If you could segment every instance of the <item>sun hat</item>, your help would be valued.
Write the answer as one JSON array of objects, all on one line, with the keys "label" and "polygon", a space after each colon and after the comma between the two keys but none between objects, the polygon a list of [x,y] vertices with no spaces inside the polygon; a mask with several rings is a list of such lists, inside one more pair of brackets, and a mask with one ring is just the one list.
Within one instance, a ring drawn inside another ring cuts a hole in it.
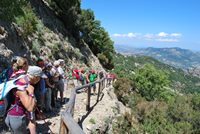
[{"label": "sun hat", "polygon": [[62,59],[58,59],[58,60],[60,63],[65,61]]},{"label": "sun hat", "polygon": [[60,64],[61,63],[57,60],[56,61],[55,60],[53,64],[55,65],[53,66],[59,66]]}]

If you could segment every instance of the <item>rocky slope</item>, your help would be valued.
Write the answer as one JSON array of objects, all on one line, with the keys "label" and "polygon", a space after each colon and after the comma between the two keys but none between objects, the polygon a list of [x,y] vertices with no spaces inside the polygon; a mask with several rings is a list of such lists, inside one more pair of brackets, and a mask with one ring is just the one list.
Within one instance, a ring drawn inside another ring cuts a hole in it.
[{"label": "rocky slope", "polygon": [[0,56],[1,68],[3,68],[3,65],[7,65],[10,58],[15,55],[27,56],[30,64],[33,64],[36,59],[40,57],[46,61],[50,61],[61,58],[65,60],[67,65],[71,66],[74,64],[80,64],[88,66],[95,66],[95,68],[102,68],[97,58],[93,54],[90,50],[87,44],[78,45],[78,43],[66,29],[63,23],[49,7],[46,3],[42,1],[32,2],[31,5],[34,11],[38,18],[38,23],[36,26],[37,30],[31,35],[27,37],[23,37],[23,30],[19,26],[14,23],[9,23],[5,21],[1,20],[0,21]]},{"label": "rocky slope", "polygon": [[115,118],[121,114],[123,114],[126,112],[130,112],[130,109],[126,108],[121,102],[119,102],[114,92],[112,85],[103,90],[101,95],[100,96],[101,100],[97,103],[96,104],[97,95],[95,95],[91,96],[91,108],[92,108],[91,112],[88,113],[85,109],[86,109],[86,100],[87,94],[83,92],[83,93],[77,95],[77,97],[75,107],[75,112],[74,119],[79,122],[79,123],[82,127],[84,132],[87,134],[96,133],[101,133],[99,134],[106,133],[112,133],[112,124]]}]

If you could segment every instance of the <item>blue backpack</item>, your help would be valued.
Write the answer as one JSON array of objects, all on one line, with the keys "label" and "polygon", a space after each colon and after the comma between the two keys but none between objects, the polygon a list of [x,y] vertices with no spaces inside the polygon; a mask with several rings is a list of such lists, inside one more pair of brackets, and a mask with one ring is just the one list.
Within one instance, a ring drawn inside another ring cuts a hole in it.
[{"label": "blue backpack", "polygon": [[5,69],[0,73],[0,84],[9,80],[9,68]]},{"label": "blue backpack", "polygon": [[[8,80],[9,80],[9,74],[8,76],[9,69],[4,69],[0,74],[0,84],[4,84],[4,86],[2,90],[5,90],[6,85]],[[1,100],[0,98],[0,117],[3,117],[5,113],[6,109],[4,100],[3,99]]]},{"label": "blue backpack", "polygon": [[79,80],[82,81],[84,80],[84,78],[82,74],[79,75]]}]

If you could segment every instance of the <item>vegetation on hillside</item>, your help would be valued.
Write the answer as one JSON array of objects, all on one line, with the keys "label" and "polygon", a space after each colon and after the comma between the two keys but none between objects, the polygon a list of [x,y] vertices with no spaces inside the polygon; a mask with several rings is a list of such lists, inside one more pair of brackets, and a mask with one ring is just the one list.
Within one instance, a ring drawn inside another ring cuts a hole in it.
[{"label": "vegetation on hillside", "polygon": [[96,20],[94,14],[92,10],[90,9],[85,10],[83,9],[81,13],[82,13],[82,18],[81,22],[82,25],[80,30],[81,32],[81,39],[88,44],[90,48],[93,52],[99,59],[103,66],[109,69],[112,69],[113,67],[113,59],[114,51],[113,42],[110,38],[109,35],[103,27],[101,27],[100,21]]},{"label": "vegetation on hillside", "polygon": [[183,70],[167,65],[156,60],[150,57],[144,56],[124,56],[120,54],[117,54],[114,59],[115,66],[114,71],[114,72],[118,74],[119,77],[127,77],[133,80],[133,76],[136,72],[137,68],[139,68],[143,66],[144,64],[148,63],[152,65],[157,69],[159,69],[166,73],[168,76],[169,83],[169,87],[175,91],[178,91],[184,93],[189,93],[200,92],[199,88],[198,83],[200,83],[200,78],[192,76],[193,75],[187,75]]},{"label": "vegetation on hillside", "polygon": [[[38,34],[38,38],[33,41],[34,46],[32,51],[36,54],[38,53],[37,44],[42,44],[45,39],[42,39],[42,33],[41,28],[41,22],[42,22],[40,17],[36,15],[36,11],[33,6],[33,2],[37,4],[34,6],[39,6],[40,3],[44,7],[49,7],[48,9],[53,11],[55,14],[63,23],[68,32],[66,36],[70,37],[70,39],[75,46],[80,48],[86,43],[92,51],[99,59],[103,66],[108,69],[113,69],[113,54],[115,53],[113,43],[105,29],[101,26],[100,21],[96,20],[93,11],[90,9],[81,9],[80,4],[81,4],[80,0],[43,0],[45,1],[37,0],[38,1],[32,0],[0,0],[0,17],[10,23],[15,22],[20,28],[20,33],[25,39],[34,34]],[[56,44],[52,44],[56,46],[53,48],[57,48]],[[60,48],[63,48],[62,43]],[[45,29],[43,25],[42,30]],[[46,32],[49,30],[45,30]]]},{"label": "vegetation on hillside", "polygon": [[8,22],[14,22],[20,27],[21,27],[22,36],[25,38],[30,35],[36,31],[36,26],[38,22],[38,19],[34,13],[32,8],[30,4],[27,0],[8,0],[10,1],[5,0],[1,0],[0,3],[0,17],[4,20]]},{"label": "vegetation on hillside", "polygon": [[67,29],[78,42],[79,38],[79,33],[81,24],[80,19],[81,21],[81,11],[80,4],[81,4],[80,0],[46,0],[50,6],[57,15],[64,23],[64,24]]},{"label": "vegetation on hillside", "polygon": [[[131,113],[123,115],[117,118],[113,125],[113,132],[140,133],[147,133],[151,134],[160,133],[164,134],[175,133],[181,134],[184,133],[191,134],[196,133],[200,133],[200,130],[198,126],[200,122],[200,112],[199,105],[200,99],[198,91],[193,88],[191,92],[189,88],[187,91],[188,94],[185,94],[185,88],[176,86],[176,88],[183,88],[178,91],[184,91],[182,94],[173,89],[174,85],[169,83],[175,82],[175,80],[178,80],[181,82],[186,82],[190,77],[190,83],[195,83],[198,79],[191,76],[185,76],[183,72],[167,65],[161,63],[151,58],[147,57],[139,57],[116,55],[114,60],[115,66],[114,72],[118,74],[118,78],[119,77],[114,86],[115,88],[115,92],[119,100],[123,102],[127,106],[131,108]],[[185,77],[179,80],[178,78]],[[190,94],[194,92],[194,94]]]}]

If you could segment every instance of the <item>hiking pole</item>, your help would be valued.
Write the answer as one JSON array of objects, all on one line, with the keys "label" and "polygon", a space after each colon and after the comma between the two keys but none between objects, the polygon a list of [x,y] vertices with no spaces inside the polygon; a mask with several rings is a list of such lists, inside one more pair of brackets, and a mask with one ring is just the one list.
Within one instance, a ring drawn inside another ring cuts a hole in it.
[{"label": "hiking pole", "polygon": [[42,116],[42,121],[43,119],[45,126],[46,124],[47,129],[48,127],[51,132],[51,134],[54,134],[50,127],[48,125],[46,121],[43,117],[44,117],[44,115],[38,108],[37,106],[36,109],[41,116]]}]

